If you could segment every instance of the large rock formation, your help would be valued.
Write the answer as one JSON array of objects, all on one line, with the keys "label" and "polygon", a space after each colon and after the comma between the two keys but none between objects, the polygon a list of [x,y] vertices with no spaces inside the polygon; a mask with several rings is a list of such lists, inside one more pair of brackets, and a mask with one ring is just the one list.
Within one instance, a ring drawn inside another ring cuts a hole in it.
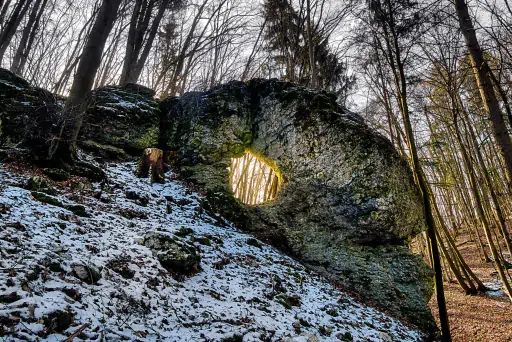
[{"label": "large rock formation", "polygon": [[25,139],[27,143],[33,143],[36,141],[50,141],[56,129],[58,120],[58,109],[62,107],[63,103],[63,99],[46,90],[31,85],[24,79],[14,74],[7,70],[0,68],[0,146],[13,146],[19,144]]},{"label": "large rock formation", "polygon": [[[349,112],[337,105],[335,97],[327,93],[312,91],[285,82],[254,80],[247,83],[234,82],[203,93],[189,93],[178,99],[172,98],[164,106],[167,116],[162,134],[169,138],[165,142],[171,150],[176,151],[183,174],[207,189],[208,202],[205,208],[221,213],[231,221],[292,254],[312,268],[340,283],[345,287],[359,292],[361,296],[408,319],[425,330],[435,330],[435,325],[426,304],[432,293],[432,274],[421,259],[408,250],[407,241],[424,229],[424,215],[419,193],[408,165],[398,154],[387,139],[370,130],[357,115]],[[232,158],[242,156],[245,151],[250,151],[273,167],[283,182],[281,191],[275,200],[258,206],[245,206],[233,197],[230,187],[228,171]]]},{"label": "large rock formation", "polygon": [[92,92],[92,105],[87,112],[81,133],[81,143],[82,147],[93,152],[100,151],[107,154],[111,147],[121,149],[132,155],[140,155],[145,148],[157,146],[159,134],[159,112],[158,103],[152,97],[156,94],[150,89],[136,84],[129,84],[123,87],[117,87],[111,86],[100,88]]},{"label": "large rock formation", "polygon": [[[201,207],[220,219],[217,213],[241,228],[251,232],[296,257],[309,267],[323,274],[347,289],[357,291],[362,297],[410,321],[426,331],[435,331],[435,324],[426,304],[432,293],[432,274],[420,257],[412,254],[407,246],[407,241],[424,229],[423,208],[408,165],[385,138],[370,130],[358,116],[338,106],[333,95],[309,90],[280,81],[253,80],[247,83],[234,82],[203,93],[190,93],[158,103],[149,89],[140,86],[108,87],[94,91],[80,137],[81,146],[104,157],[117,159],[126,157],[125,152],[139,154],[144,148],[157,146],[167,151],[166,155],[179,164],[182,174],[203,187],[207,198]],[[22,79],[3,69],[0,73],[0,146],[14,145],[22,141],[36,151],[46,149],[58,135],[61,108],[65,100],[30,85]],[[275,200],[256,206],[246,206],[233,197],[227,172],[232,158],[241,156],[248,150],[273,167],[281,181],[281,190]]]},{"label": "large rock formation", "polygon": [[[157,102],[154,98],[154,91],[141,85],[129,84],[123,87],[109,86],[100,88],[93,91],[87,101],[90,105],[85,116],[78,142],[83,149],[111,159],[126,159],[126,153],[139,156],[145,148],[157,146],[159,134],[160,109]],[[60,126],[63,120],[62,111],[66,99],[41,88],[35,87],[22,78],[5,69],[0,69],[0,146],[13,146],[17,145],[28,147],[39,157],[43,156],[59,137]]]}]

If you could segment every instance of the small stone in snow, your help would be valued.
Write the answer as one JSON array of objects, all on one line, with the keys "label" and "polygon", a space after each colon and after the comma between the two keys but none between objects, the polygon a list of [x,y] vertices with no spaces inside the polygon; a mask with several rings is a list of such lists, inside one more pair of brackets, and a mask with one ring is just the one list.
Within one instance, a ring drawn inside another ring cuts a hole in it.
[{"label": "small stone in snow", "polygon": [[101,275],[100,272],[93,267],[82,265],[76,265],[72,267],[73,271],[73,275],[79,279],[90,284],[95,284],[101,279]]},{"label": "small stone in snow", "polygon": [[9,304],[15,302],[22,298],[16,293],[18,292],[13,292],[9,293],[0,295],[0,303]]},{"label": "small stone in snow", "polygon": [[170,272],[181,274],[189,274],[197,272],[199,269],[201,259],[196,247],[187,242],[174,239],[167,235],[155,233],[149,233],[144,240],[144,245],[152,250],[153,254],[156,255],[162,266]]}]

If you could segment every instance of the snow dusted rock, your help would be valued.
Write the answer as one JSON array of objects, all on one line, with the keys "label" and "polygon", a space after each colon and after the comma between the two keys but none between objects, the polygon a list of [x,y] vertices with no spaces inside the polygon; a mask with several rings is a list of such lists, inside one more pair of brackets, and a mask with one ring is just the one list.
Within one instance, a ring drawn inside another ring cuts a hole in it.
[{"label": "snow dusted rock", "polygon": [[120,159],[124,158],[122,152],[116,149],[120,149],[137,156],[141,155],[145,148],[157,146],[159,134],[159,114],[158,103],[153,99],[154,93],[151,89],[138,85],[130,84],[124,87],[109,86],[94,90],[92,94],[92,105],[87,111],[81,132],[82,140],[86,142],[81,145],[84,149],[107,156],[116,157]]},{"label": "snow dusted rock", "polygon": [[[203,197],[169,175],[165,184],[150,184],[149,180],[135,178],[136,163],[104,166],[110,186],[105,189],[111,200],[106,203],[94,197],[101,185],[95,184],[79,193],[62,183],[55,184],[56,198],[62,203],[85,206],[91,217],[76,217],[64,208],[43,203],[34,199],[29,191],[19,187],[30,177],[28,169],[24,175],[10,170],[9,165],[0,164],[0,208],[7,208],[0,218],[0,295],[7,295],[9,300],[0,304],[0,340],[5,341],[62,341],[77,331],[84,330],[74,341],[227,341],[231,340],[256,341],[282,341],[299,336],[316,336],[319,341],[342,341],[350,336],[355,341],[381,341],[381,332],[385,332],[395,341],[422,341],[426,336],[379,311],[359,303],[293,259],[260,241],[258,246],[246,243],[252,236],[238,231],[231,226],[221,227],[200,207]],[[156,238],[162,235],[194,245],[201,255],[201,272],[177,279],[163,267],[154,251],[143,244],[152,233],[154,238],[151,246],[163,248],[170,242]],[[77,264],[101,269],[102,277],[94,285],[76,278]],[[127,188],[146,194],[149,201],[146,207],[141,207],[124,196]],[[120,209],[130,210],[135,209],[145,214],[146,219],[122,217]]]},{"label": "snow dusted rock", "polygon": [[0,146],[4,145],[11,146],[16,145],[29,136],[29,143],[36,141],[41,142],[55,132],[56,124],[58,117],[57,112],[61,108],[63,103],[61,98],[52,94],[48,91],[31,85],[24,79],[5,69],[0,68]]},{"label": "snow dusted rock", "polygon": [[316,335],[310,334],[301,334],[301,335],[293,337],[288,338],[284,341],[287,342],[318,342],[320,341],[318,337]]},{"label": "snow dusted rock", "polygon": [[[168,149],[175,151],[182,175],[201,186],[208,196],[204,208],[213,215],[219,213],[232,222],[298,258],[311,268],[355,291],[365,298],[409,320],[426,331],[433,332],[437,329],[427,303],[433,292],[433,274],[420,256],[415,255],[407,248],[407,241],[425,229],[424,212],[420,194],[407,161],[400,156],[388,140],[370,129],[359,116],[338,105],[333,94],[309,89],[277,80],[252,80],[246,83],[232,82],[203,93],[188,93],[177,99],[173,97],[160,106],[166,109],[167,123],[161,131],[167,138]],[[242,157],[246,151],[250,151],[273,168],[282,183],[281,190],[274,200],[255,206],[245,206],[233,196],[228,168],[234,158]]]},{"label": "snow dusted rock", "polygon": [[145,236],[143,244],[147,247],[152,250],[153,254],[157,257],[163,267],[171,273],[190,274],[198,271],[199,270],[201,258],[195,246],[187,242],[165,234],[157,233],[151,233]]},{"label": "snow dusted rock", "polygon": [[79,279],[87,283],[92,284],[96,284],[101,278],[101,273],[94,267],[89,266],[85,265],[75,265],[73,266],[72,267],[73,275],[77,277]]}]

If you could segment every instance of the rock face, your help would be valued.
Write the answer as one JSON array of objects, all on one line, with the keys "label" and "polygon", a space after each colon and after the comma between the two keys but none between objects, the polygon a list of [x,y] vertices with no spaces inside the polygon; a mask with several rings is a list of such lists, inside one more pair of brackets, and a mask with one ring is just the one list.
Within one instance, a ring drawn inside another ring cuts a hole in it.
[{"label": "rock face", "polygon": [[[312,91],[280,81],[253,80],[248,83],[233,82],[204,93],[189,93],[178,99],[172,98],[160,107],[166,109],[165,126],[161,128],[161,142],[176,153],[183,174],[206,189],[208,201],[205,205],[205,209],[219,212],[232,222],[296,256],[309,266],[377,304],[407,319],[425,330],[435,331],[435,325],[426,303],[432,294],[432,274],[421,259],[409,251],[406,241],[424,229],[424,214],[419,194],[406,161],[402,159],[387,140],[369,129],[356,114],[351,113],[338,106],[334,97],[328,93]],[[232,158],[242,156],[245,151],[250,151],[273,167],[283,183],[276,200],[257,206],[245,206],[233,197],[229,183],[228,169]]]},{"label": "rock face", "polygon": [[159,124],[159,113],[158,104],[153,98],[155,92],[150,89],[139,85],[129,84],[124,87],[115,87],[111,86],[98,89],[92,92],[92,105],[88,110],[81,133],[84,148],[93,152],[101,151],[107,155],[112,147],[122,149],[130,154],[140,155],[145,148],[157,146],[159,134],[158,128]]},{"label": "rock face", "polygon": [[[156,94],[150,89],[136,84],[129,84],[123,87],[110,86],[97,89],[92,92],[89,100],[91,104],[86,113],[79,138],[79,144],[83,149],[109,159],[126,159],[126,153],[139,156],[145,148],[157,146],[159,135],[159,123],[160,119],[158,103],[152,97]],[[53,94],[46,90],[32,86],[25,80],[5,69],[0,69],[0,146],[13,146],[21,143],[33,150],[34,154],[42,157],[59,135],[59,128],[62,120],[61,113],[66,99]]]},{"label": "rock face", "polygon": [[58,119],[57,110],[62,107],[63,103],[62,99],[43,89],[32,86],[25,80],[7,70],[0,68],[0,146],[6,145],[11,146],[19,144],[24,138],[29,137],[30,143],[48,138],[54,133]]}]

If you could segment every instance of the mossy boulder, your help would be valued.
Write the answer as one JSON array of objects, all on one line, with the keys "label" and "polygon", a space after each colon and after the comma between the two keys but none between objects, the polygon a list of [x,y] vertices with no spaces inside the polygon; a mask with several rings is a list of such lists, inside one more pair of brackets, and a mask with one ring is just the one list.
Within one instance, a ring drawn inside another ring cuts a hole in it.
[{"label": "mossy boulder", "polygon": [[[189,93],[179,98],[172,97],[161,104],[164,127],[160,141],[175,154],[183,176],[203,187],[207,196],[202,208],[214,215],[219,212],[228,220],[300,259],[309,267],[355,291],[365,298],[407,319],[426,331],[434,331],[436,327],[426,303],[432,294],[432,273],[420,257],[413,255],[406,245],[409,239],[425,230],[424,213],[420,195],[407,162],[400,156],[387,139],[370,129],[359,116],[338,105],[334,95],[323,91],[315,91],[277,80],[253,80],[246,83],[233,82],[202,93]],[[246,206],[232,196],[228,171],[232,158],[241,157],[248,150],[273,168],[281,181],[281,190],[274,200],[258,206]]]},{"label": "mossy boulder", "polygon": [[150,89],[133,83],[123,87],[110,86],[97,89],[92,92],[91,99],[92,106],[88,107],[81,134],[83,142],[83,148],[107,158],[124,159],[125,157],[119,150],[123,151],[131,155],[140,155],[144,149],[158,146],[159,126],[160,121],[158,103],[153,97],[155,93]]},{"label": "mossy boulder", "polygon": [[26,189],[32,191],[45,193],[51,195],[55,195],[56,191],[50,182],[46,179],[42,177],[38,176],[34,176],[30,178],[29,178],[26,185],[25,186]]},{"label": "mossy boulder", "polygon": [[53,136],[58,132],[58,123],[59,117],[58,113],[63,105],[63,98],[53,94],[46,90],[31,85],[24,79],[5,69],[0,68],[0,146],[12,147],[23,142],[25,146],[35,147],[42,150],[48,147],[48,137]]},{"label": "mossy boulder", "polygon": [[96,268],[92,266],[86,265],[74,265],[72,268],[72,272],[75,277],[83,281],[92,285],[97,283],[101,278],[101,271]]},{"label": "mossy boulder", "polygon": [[201,258],[199,252],[194,245],[175,236],[173,237],[165,234],[157,233],[149,233],[144,238],[143,244],[151,250],[165,269],[174,274],[181,274],[188,275],[199,271]]}]

